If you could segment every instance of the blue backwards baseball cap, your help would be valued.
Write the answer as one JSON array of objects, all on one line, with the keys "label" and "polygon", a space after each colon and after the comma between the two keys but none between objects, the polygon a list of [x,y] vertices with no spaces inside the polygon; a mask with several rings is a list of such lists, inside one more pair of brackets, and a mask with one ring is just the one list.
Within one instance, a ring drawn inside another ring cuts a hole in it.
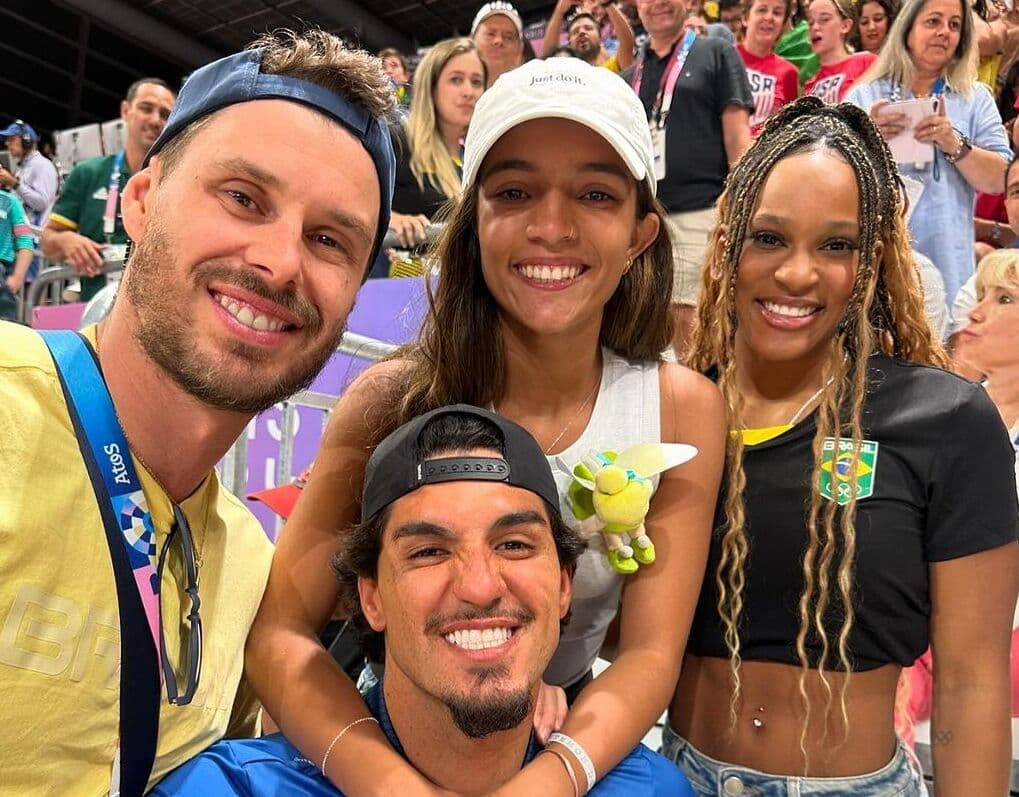
[{"label": "blue backwards baseball cap", "polygon": [[370,268],[380,250],[389,225],[396,166],[391,140],[386,122],[324,87],[286,75],[261,73],[262,49],[256,48],[225,57],[199,68],[188,77],[179,93],[176,104],[162,132],[146,155],[143,167],[175,137],[195,121],[228,106],[258,99],[283,99],[303,104],[320,112],[339,123],[359,140],[370,156],[376,168],[380,193],[380,211],[373,251],[368,263]]}]

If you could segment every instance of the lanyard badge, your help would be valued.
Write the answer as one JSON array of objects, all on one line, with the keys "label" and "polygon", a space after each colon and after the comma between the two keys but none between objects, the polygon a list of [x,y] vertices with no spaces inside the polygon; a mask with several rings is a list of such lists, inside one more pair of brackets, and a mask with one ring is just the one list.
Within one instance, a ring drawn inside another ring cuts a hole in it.
[{"label": "lanyard badge", "polygon": [[123,149],[116,153],[111,171],[103,217],[103,233],[107,244],[112,243],[112,239],[115,229],[115,225],[120,189],[120,179],[125,153]]},{"label": "lanyard badge", "polygon": [[[666,142],[666,124],[671,108],[675,87],[681,74],[690,51],[696,40],[696,33],[689,29],[684,36],[682,43],[673,49],[673,54],[660,79],[658,92],[649,119],[649,128],[653,146],[655,180],[665,180],[667,169]],[[644,60],[646,56],[646,51],[638,63],[633,88],[639,95],[643,74]]]}]

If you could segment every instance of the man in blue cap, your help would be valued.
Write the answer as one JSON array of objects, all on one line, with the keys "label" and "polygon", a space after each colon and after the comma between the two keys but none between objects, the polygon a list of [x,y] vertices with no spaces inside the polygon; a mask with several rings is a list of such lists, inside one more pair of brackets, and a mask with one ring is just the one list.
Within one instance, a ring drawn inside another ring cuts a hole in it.
[{"label": "man in blue cap", "polygon": [[31,224],[38,226],[44,223],[55,200],[58,189],[58,175],[55,165],[38,151],[38,136],[35,130],[22,120],[16,120],[0,131],[0,135],[4,140],[6,148],[18,164],[13,174],[0,166],[0,186],[14,192],[20,200]]},{"label": "man in blue cap", "polygon": [[255,415],[308,383],[334,351],[364,275],[387,230],[395,162],[385,121],[394,100],[377,58],[346,48],[336,37],[318,31],[265,37],[243,52],[202,67],[188,78],[164,129],[122,191],[123,224],[134,245],[113,311],[97,328],[46,335],[0,322],[0,540],[0,693],[0,766],[5,794],[142,794],[165,774],[224,736],[254,732],[256,702],[243,684],[243,646],[267,577],[272,548],[251,513],[219,484],[213,468]]}]

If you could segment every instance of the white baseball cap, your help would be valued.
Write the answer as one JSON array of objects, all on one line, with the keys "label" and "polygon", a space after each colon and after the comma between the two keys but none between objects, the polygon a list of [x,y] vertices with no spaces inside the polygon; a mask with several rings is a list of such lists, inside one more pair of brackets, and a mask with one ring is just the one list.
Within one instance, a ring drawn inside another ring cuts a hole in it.
[{"label": "white baseball cap", "polygon": [[466,136],[462,172],[462,188],[467,189],[477,179],[480,166],[488,152],[505,133],[523,122],[544,118],[561,118],[577,122],[595,131],[613,147],[637,182],[646,181],[652,194],[656,194],[653,147],[645,111],[637,95],[622,78],[605,68],[593,66],[577,58],[554,58],[545,60],[534,60],[501,75],[476,103]]},{"label": "white baseball cap", "polygon": [[482,22],[492,16],[501,14],[509,18],[516,28],[518,35],[522,36],[523,26],[521,17],[513,5],[505,0],[492,0],[481,7],[474,18],[471,29],[472,38]]}]

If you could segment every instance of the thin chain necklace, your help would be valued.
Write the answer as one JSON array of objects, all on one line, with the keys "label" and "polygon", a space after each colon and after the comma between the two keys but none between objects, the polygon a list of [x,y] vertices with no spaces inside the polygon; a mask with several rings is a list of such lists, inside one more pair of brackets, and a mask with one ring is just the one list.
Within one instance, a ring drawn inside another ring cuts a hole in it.
[{"label": "thin chain necklace", "polygon": [[826,388],[831,384],[834,379],[833,375],[798,408],[789,421],[787,425],[791,427],[798,421],[799,417],[808,406],[817,399]]},{"label": "thin chain necklace", "polygon": [[593,388],[575,412],[569,419],[566,424],[555,438],[544,450],[545,454],[549,455],[568,430],[584,410],[595,395],[600,385],[600,376]]}]

